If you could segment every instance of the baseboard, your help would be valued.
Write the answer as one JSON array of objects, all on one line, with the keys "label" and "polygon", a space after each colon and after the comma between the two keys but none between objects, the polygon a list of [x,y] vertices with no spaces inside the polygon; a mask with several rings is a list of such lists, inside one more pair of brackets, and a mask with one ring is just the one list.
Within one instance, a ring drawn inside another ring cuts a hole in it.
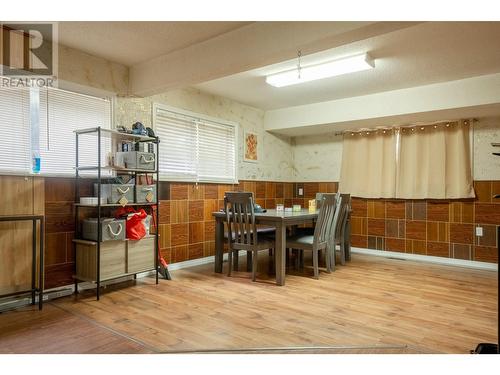
[{"label": "baseboard", "polygon": [[[212,256],[170,264],[168,267],[169,271],[178,270],[197,266],[205,264],[214,263],[216,257]],[[73,284],[44,290],[43,300],[46,301],[66,296],[73,294],[75,290]],[[0,312],[9,310],[29,305],[31,302],[31,296],[22,297],[18,297],[13,298],[0,301]],[[100,283],[104,287],[123,282],[128,280],[132,280],[134,276],[127,276],[111,280]],[[81,282],[78,286],[79,290],[95,289],[95,284],[90,282]],[[146,272],[137,274],[137,278],[140,278],[150,276],[154,276],[155,272],[153,271]],[[225,253],[223,259],[227,261],[227,253]],[[36,301],[38,301],[38,296],[36,296]]]},{"label": "baseboard", "polygon": [[498,265],[493,263],[475,261],[458,259],[415,254],[411,254],[398,252],[378,250],[369,249],[363,248],[351,247],[352,253],[356,253],[398,259],[408,260],[431,263],[437,264],[454,266],[477,269],[494,271],[498,271]]},{"label": "baseboard", "polygon": [[[169,270],[170,271],[182,269],[201,265],[215,262],[215,258],[214,256],[210,256],[208,257],[200,258],[181,262],[170,264],[168,268]],[[227,260],[227,253],[224,253],[224,255],[223,260]]]}]

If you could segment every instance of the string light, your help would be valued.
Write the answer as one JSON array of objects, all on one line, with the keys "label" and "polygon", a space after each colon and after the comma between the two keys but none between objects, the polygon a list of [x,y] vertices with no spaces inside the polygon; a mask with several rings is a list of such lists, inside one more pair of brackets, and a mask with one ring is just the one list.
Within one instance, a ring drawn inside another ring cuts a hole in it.
[{"label": "string light", "polygon": [[394,125],[390,127],[381,127],[370,129],[360,129],[356,131],[345,131],[345,134],[351,134],[351,136],[360,135],[358,136],[369,135],[378,135],[381,133],[385,134],[390,133],[405,133],[411,130],[411,132],[415,132],[415,130],[419,130],[425,131],[428,126],[432,126],[435,130],[443,126],[448,128],[453,127],[460,125],[472,125],[473,121],[469,120],[458,120],[453,122],[440,122],[433,124],[429,124],[420,126],[415,124],[416,125],[412,125],[400,126]]}]

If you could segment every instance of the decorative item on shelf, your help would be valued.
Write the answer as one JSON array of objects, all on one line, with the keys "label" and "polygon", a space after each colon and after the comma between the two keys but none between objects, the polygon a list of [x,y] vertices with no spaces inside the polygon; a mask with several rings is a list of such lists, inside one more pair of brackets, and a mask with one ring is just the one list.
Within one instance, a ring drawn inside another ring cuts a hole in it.
[{"label": "decorative item on shelf", "polygon": [[125,168],[131,169],[135,169],[154,170],[156,165],[156,159],[154,153],[134,151],[128,151],[124,152],[117,152],[115,158],[116,160],[121,162],[122,158]]},{"label": "decorative item on shelf", "polygon": [[[101,218],[101,241],[120,240],[125,240],[125,220],[121,220],[112,218]],[[98,218],[89,218],[83,220],[82,229],[82,238],[92,241],[98,241]]]},{"label": "decorative item on shelf", "polygon": [[[122,205],[125,205],[130,202],[132,203],[135,201],[134,196],[134,192],[135,184],[124,184],[106,183],[102,183],[101,186],[101,198],[105,198],[108,203],[114,204],[118,203]],[[94,185],[94,195],[97,196],[98,194],[98,185],[96,182]]]},{"label": "decorative item on shelf", "polygon": [[136,185],[136,202],[139,203],[150,203],[155,202],[156,192],[156,185],[150,184],[152,185]]},{"label": "decorative item on shelf", "polygon": [[132,131],[123,126],[118,126],[116,129],[118,132],[126,134],[132,134]]},{"label": "decorative item on shelf", "polygon": [[301,210],[301,205],[296,205],[294,204],[292,208],[292,211],[295,212],[300,212]]},{"label": "decorative item on shelf", "polygon": [[[98,205],[98,198],[96,197],[80,197],[80,204],[85,205]],[[101,197],[100,202],[102,204],[106,204],[107,202],[107,198],[105,197]]]},{"label": "decorative item on shelf", "polygon": [[313,212],[313,214],[316,210],[316,199],[311,199],[313,200],[309,200],[309,212]]},{"label": "decorative item on shelf", "polygon": [[139,135],[146,136],[148,133],[145,126],[140,122],[135,122],[132,126],[132,133],[136,135]]}]

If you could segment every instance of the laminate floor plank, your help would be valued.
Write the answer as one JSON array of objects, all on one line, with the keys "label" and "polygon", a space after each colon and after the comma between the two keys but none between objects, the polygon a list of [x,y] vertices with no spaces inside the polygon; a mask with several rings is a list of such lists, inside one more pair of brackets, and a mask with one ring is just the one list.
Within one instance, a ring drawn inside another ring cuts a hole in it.
[{"label": "laminate floor plank", "polygon": [[[321,272],[319,280],[313,279],[311,266],[299,271],[288,268],[285,287],[276,286],[272,275],[261,272],[254,284],[247,272],[235,272],[232,277],[213,273],[213,265],[209,264],[171,272],[173,280],[154,285],[154,278],[145,278],[110,286],[104,289],[100,301],[95,301],[95,291],[84,291],[77,296],[65,297],[49,302],[43,312],[27,309],[0,314],[0,352],[36,353],[38,340],[50,341],[44,352],[165,352],[224,352],[267,353],[466,353],[480,342],[496,341],[497,307],[496,272],[353,254],[353,260],[332,273]],[[89,345],[85,325],[92,326],[96,336]],[[258,269],[268,270],[267,257],[261,257]],[[62,341],[54,340],[53,331],[64,336]],[[245,269],[243,260],[239,269]]]}]

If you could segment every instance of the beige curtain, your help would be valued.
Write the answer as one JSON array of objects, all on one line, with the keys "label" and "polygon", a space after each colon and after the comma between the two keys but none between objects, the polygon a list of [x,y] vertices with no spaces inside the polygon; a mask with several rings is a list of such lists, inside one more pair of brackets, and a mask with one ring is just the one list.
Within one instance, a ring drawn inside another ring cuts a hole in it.
[{"label": "beige curtain", "polygon": [[436,199],[470,198],[475,196],[473,186],[471,169],[469,127],[471,126],[469,121],[456,121],[458,122],[442,123],[434,125],[408,127],[400,129],[399,159],[397,163],[396,198],[417,199],[423,199],[427,198]]},{"label": "beige curtain", "polygon": [[342,159],[339,189],[340,193],[349,193],[353,196],[369,198],[393,198],[395,194],[396,162],[396,139],[394,130],[378,130],[376,131],[349,133],[344,134]]}]

